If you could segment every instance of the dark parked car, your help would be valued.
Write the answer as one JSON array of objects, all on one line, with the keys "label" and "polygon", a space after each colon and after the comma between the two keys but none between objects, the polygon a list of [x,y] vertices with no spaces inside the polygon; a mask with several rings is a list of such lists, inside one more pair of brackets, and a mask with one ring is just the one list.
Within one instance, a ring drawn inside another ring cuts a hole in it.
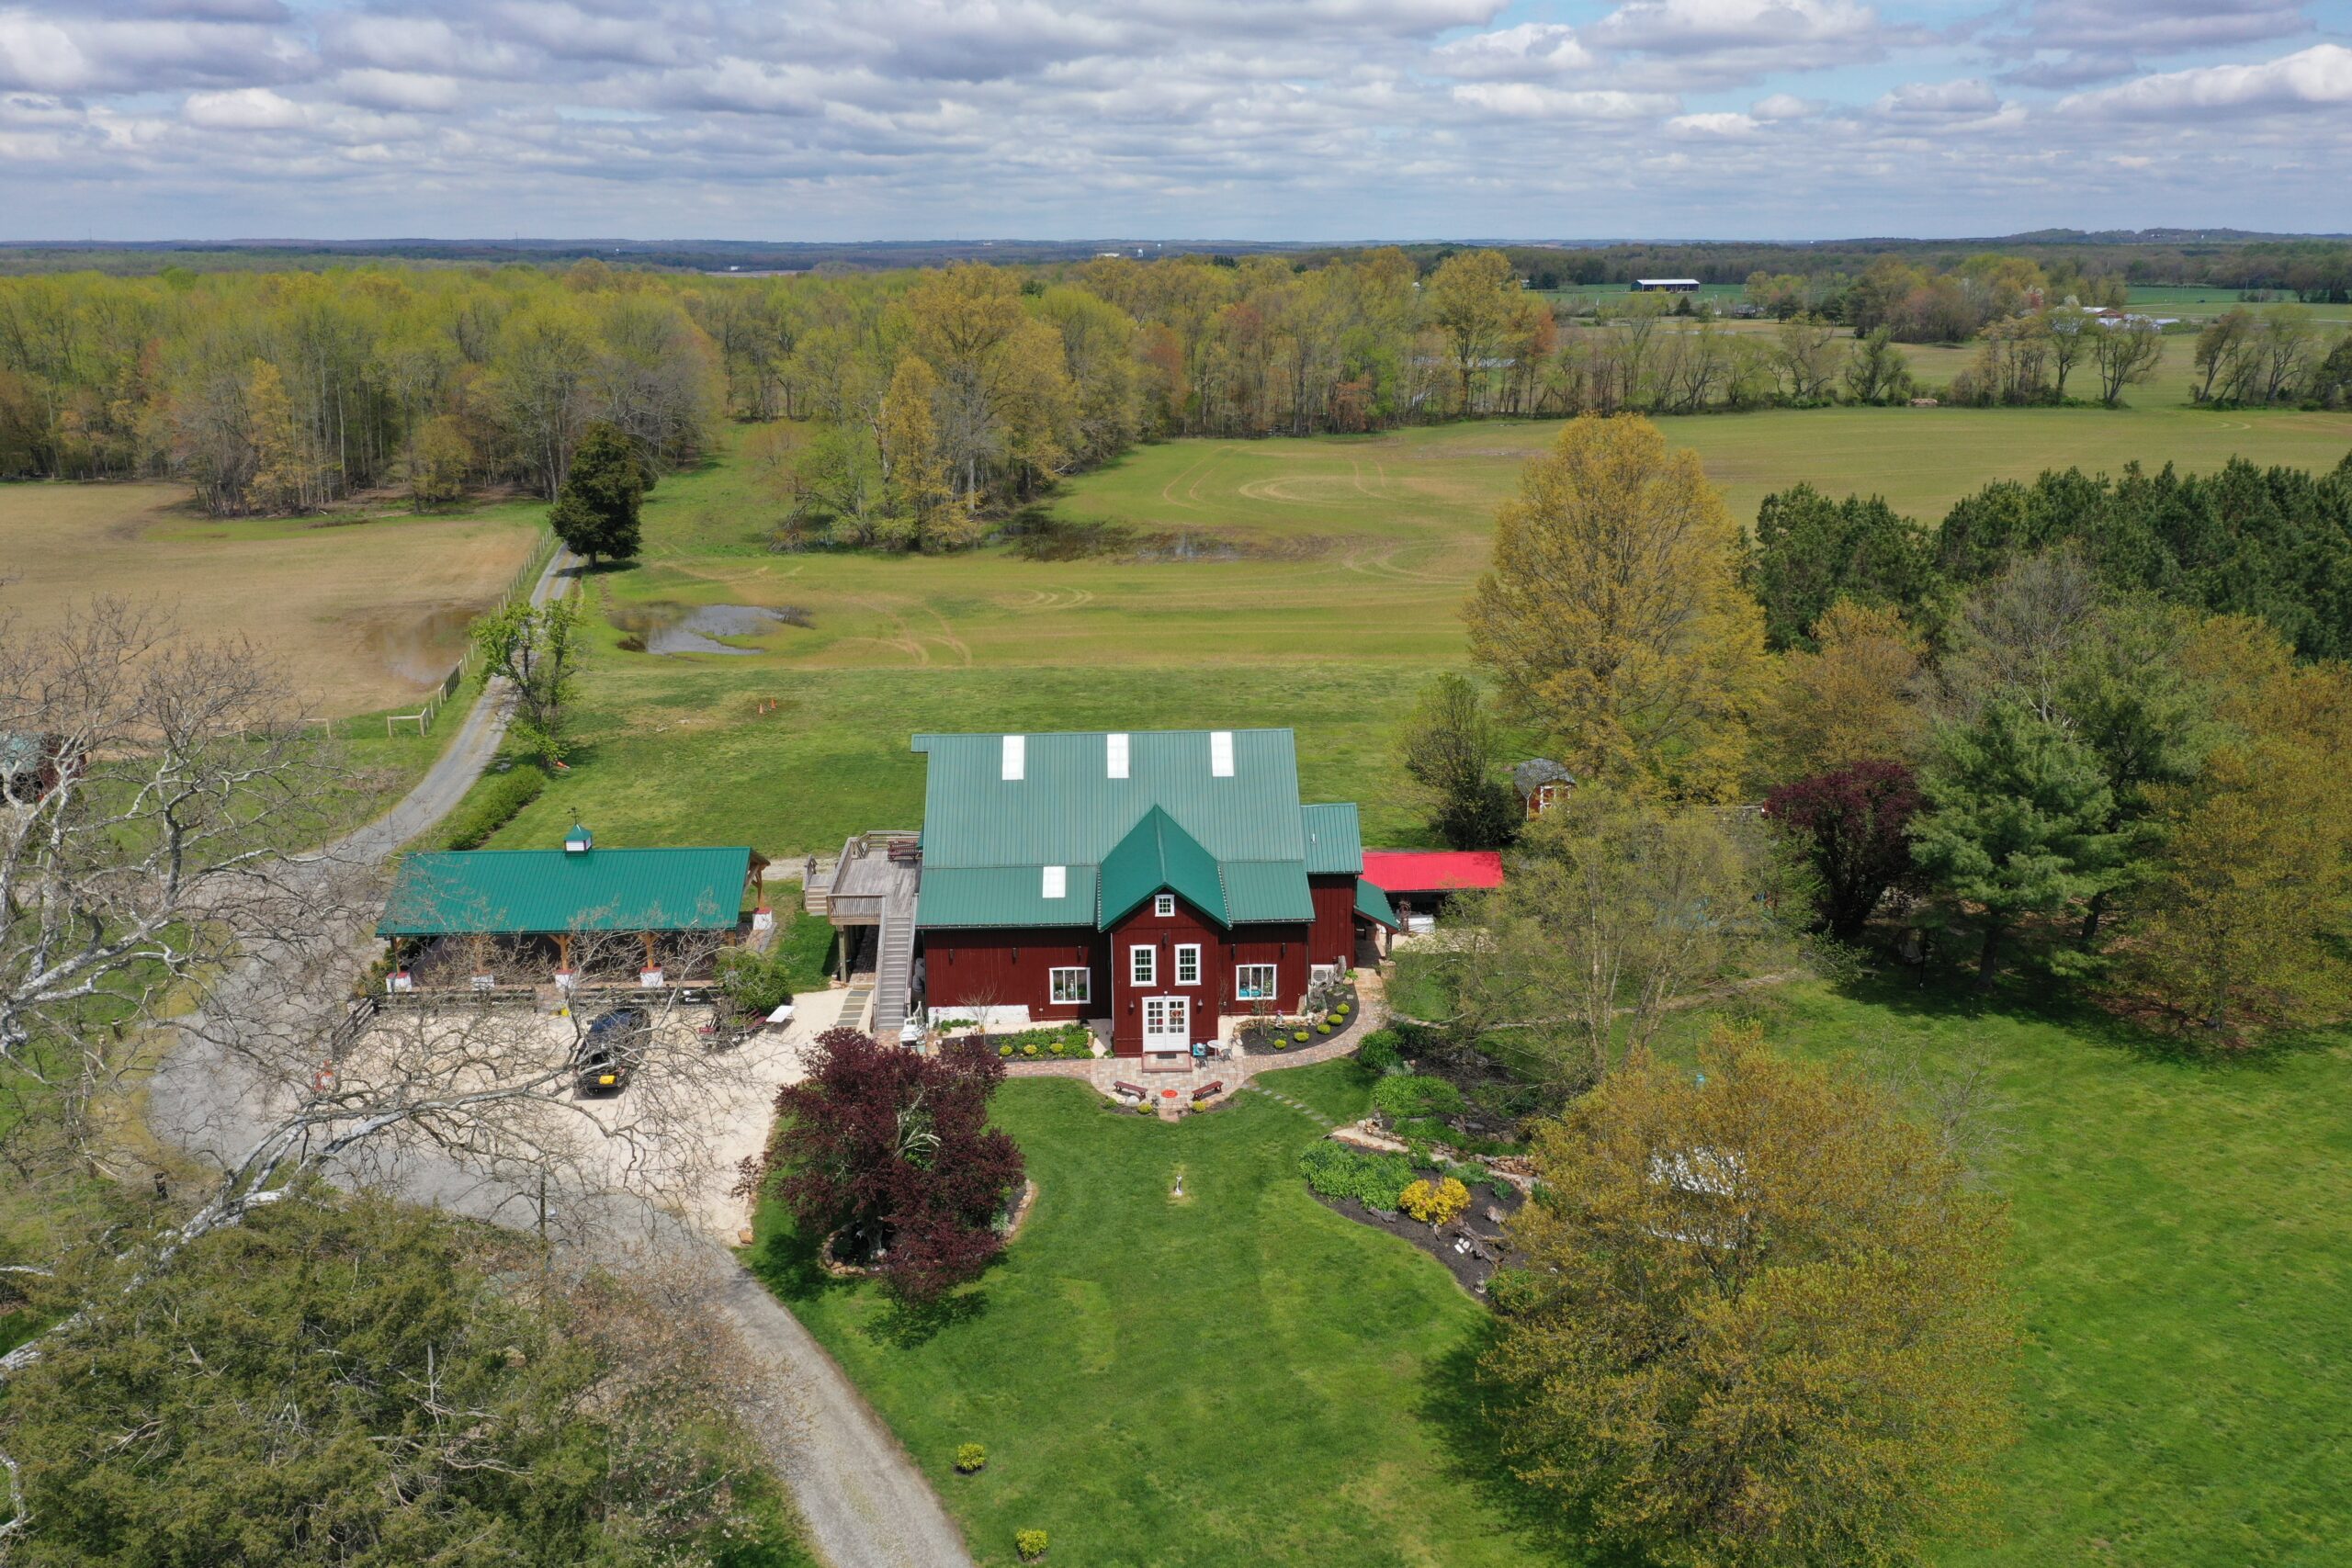
[{"label": "dark parked car", "polygon": [[650,1021],[647,1012],[634,1007],[611,1010],[592,1021],[577,1050],[576,1060],[579,1069],[576,1089],[581,1097],[616,1096],[626,1087],[629,1075],[642,1055]]}]

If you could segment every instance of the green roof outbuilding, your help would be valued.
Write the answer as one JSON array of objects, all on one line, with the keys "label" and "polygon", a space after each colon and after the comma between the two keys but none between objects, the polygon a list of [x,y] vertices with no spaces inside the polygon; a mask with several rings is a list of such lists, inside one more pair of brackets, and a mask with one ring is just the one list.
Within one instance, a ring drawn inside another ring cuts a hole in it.
[{"label": "green roof outbuilding", "polygon": [[411,853],[404,861],[377,930],[379,936],[503,935],[732,930],[740,916],[753,854],[749,847],[441,852]]}]

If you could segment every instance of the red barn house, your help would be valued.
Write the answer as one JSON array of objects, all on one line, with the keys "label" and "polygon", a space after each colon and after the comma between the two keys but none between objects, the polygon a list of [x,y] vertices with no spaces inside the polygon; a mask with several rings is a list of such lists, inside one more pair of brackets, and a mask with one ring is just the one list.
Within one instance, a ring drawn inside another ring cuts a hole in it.
[{"label": "red barn house", "polygon": [[1385,894],[1365,880],[1355,805],[1301,805],[1292,731],[1259,730],[1005,735],[918,735],[911,745],[929,760],[915,924],[922,998],[934,1023],[979,1022],[996,1030],[1065,1020],[1106,1023],[1116,1055],[1179,1055],[1216,1038],[1226,1018],[1298,1012],[1313,978],[1354,965],[1359,929],[1396,924]]}]

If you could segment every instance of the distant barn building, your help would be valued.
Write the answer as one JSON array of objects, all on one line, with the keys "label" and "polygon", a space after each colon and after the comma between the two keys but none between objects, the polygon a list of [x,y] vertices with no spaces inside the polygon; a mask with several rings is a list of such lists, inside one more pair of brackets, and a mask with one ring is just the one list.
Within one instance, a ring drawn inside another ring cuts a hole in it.
[{"label": "distant barn building", "polygon": [[1638,278],[1633,281],[1629,291],[1647,293],[1696,293],[1701,287],[1699,280],[1692,278]]}]

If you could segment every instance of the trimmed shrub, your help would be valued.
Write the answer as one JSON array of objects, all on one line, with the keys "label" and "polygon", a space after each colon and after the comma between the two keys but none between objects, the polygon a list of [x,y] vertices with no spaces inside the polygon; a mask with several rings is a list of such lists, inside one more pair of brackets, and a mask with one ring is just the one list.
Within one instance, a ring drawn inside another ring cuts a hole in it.
[{"label": "trimmed shrub", "polygon": [[1310,1037],[1306,1030],[1300,1029],[1294,1032],[1293,1038],[1295,1043],[1305,1043]]},{"label": "trimmed shrub", "polygon": [[536,766],[518,766],[504,774],[492,775],[472,790],[444,825],[437,843],[441,849],[454,851],[477,849],[543,792],[547,776]]},{"label": "trimmed shrub", "polygon": [[1468,1207],[1470,1196],[1464,1184],[1450,1175],[1433,1183],[1425,1179],[1416,1180],[1408,1185],[1399,1195],[1399,1203],[1404,1211],[1423,1223],[1437,1226],[1452,1223]]},{"label": "trimmed shrub", "polygon": [[1299,1166],[1312,1191],[1330,1199],[1355,1198],[1371,1209],[1396,1211],[1404,1189],[1414,1180],[1414,1164],[1402,1155],[1366,1153],[1327,1141],[1313,1145],[1300,1155]]},{"label": "trimmed shrub", "polygon": [[1039,1046],[1034,1043],[1024,1044],[1021,1048],[1022,1055],[1027,1058],[1035,1058],[1039,1053]]},{"label": "trimmed shrub", "polygon": [[968,1474],[975,1473],[984,1468],[987,1461],[985,1447],[978,1443],[965,1443],[957,1449],[954,1461],[956,1470],[960,1473]]},{"label": "trimmed shrub", "polygon": [[1023,1562],[1034,1562],[1043,1557],[1048,1550],[1048,1533],[1041,1529],[1026,1529],[1015,1532],[1014,1542],[1016,1551]]},{"label": "trimmed shrub", "polygon": [[1013,1047],[1009,1044],[1001,1044],[999,1048],[1000,1058],[1010,1058],[1013,1053]]},{"label": "trimmed shrub", "polygon": [[1332,1032],[1332,1025],[1328,1021],[1317,1025],[1317,1032],[1321,1034],[1328,1035]]},{"label": "trimmed shrub", "polygon": [[1403,1074],[1410,1070],[1406,1067],[1396,1033],[1391,1030],[1384,1029],[1370,1032],[1362,1040],[1357,1052],[1357,1058],[1365,1067],[1383,1075]]}]

